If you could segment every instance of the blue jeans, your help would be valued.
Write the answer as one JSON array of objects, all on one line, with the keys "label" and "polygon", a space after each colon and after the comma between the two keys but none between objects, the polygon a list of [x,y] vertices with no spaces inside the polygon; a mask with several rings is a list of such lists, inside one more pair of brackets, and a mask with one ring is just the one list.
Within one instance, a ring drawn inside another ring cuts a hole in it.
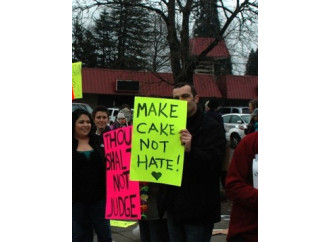
[{"label": "blue jeans", "polygon": [[155,220],[139,220],[139,225],[141,242],[169,242],[169,238],[167,224],[166,219],[159,219]]},{"label": "blue jeans", "polygon": [[94,228],[98,238],[98,242],[112,242],[112,238],[110,225],[110,221],[105,218],[105,200],[95,201],[97,202],[87,203],[72,203],[72,242],[93,242],[92,229]]},{"label": "blue jeans", "polygon": [[171,242],[210,242],[214,225],[213,223],[207,224],[200,224],[180,223],[176,223],[173,218],[172,214],[168,214],[167,220],[170,239]]}]

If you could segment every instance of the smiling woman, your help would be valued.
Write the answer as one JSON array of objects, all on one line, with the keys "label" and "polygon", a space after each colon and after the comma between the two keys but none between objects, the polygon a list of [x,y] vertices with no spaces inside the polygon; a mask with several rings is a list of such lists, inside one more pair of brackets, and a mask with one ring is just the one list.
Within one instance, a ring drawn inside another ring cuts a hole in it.
[{"label": "smiling woman", "polygon": [[105,207],[105,163],[104,150],[97,140],[91,115],[88,111],[81,109],[76,109],[72,114],[72,201],[72,241],[93,241],[93,228],[96,232],[98,237],[98,241],[112,241],[111,230],[109,220],[104,219]]},{"label": "smiling woman", "polygon": [[[90,133],[91,129],[91,121],[87,114],[83,114],[81,115],[80,115],[75,124],[75,138],[79,140],[79,141],[87,140],[88,142],[88,134]],[[79,149],[79,144],[78,147]],[[80,143],[82,142],[78,142]]]}]

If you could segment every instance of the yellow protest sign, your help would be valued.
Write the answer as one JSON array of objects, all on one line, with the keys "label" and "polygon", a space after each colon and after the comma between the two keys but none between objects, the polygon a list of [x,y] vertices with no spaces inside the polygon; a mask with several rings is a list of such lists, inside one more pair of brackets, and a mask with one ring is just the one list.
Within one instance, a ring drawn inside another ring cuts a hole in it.
[{"label": "yellow protest sign", "polygon": [[135,97],[134,108],[132,143],[131,158],[130,175],[130,179],[134,181],[145,181],[181,186],[184,155],[184,148],[181,144],[179,131],[186,128],[187,108],[187,102],[181,100],[157,98]]},{"label": "yellow protest sign", "polygon": [[72,81],[73,93],[73,97],[72,99],[82,98],[82,73],[81,75],[82,62],[75,62],[77,63],[72,63]]},{"label": "yellow protest sign", "polygon": [[136,220],[135,222],[133,221],[126,221],[114,220],[110,220],[110,225],[114,227],[117,227],[126,228],[132,225],[136,224]]}]

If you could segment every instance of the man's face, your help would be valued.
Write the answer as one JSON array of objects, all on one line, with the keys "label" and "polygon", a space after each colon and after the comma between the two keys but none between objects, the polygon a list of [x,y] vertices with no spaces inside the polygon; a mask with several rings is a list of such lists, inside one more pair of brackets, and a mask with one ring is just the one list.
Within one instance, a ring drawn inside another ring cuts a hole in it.
[{"label": "man's face", "polygon": [[106,112],[98,111],[97,111],[95,115],[95,117],[94,122],[96,127],[101,130],[105,129],[109,121],[109,117],[108,117]]},{"label": "man's face", "polygon": [[173,89],[173,98],[176,99],[183,100],[187,101],[187,116],[190,117],[197,111],[197,104],[199,100],[199,96],[197,95],[193,96],[191,89],[192,88],[188,85],[185,85],[185,86]]}]

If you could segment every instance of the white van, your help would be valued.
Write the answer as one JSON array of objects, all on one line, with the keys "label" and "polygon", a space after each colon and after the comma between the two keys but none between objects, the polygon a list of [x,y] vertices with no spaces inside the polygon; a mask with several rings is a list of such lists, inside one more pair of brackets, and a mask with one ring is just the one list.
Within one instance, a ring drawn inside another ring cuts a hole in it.
[{"label": "white van", "polygon": [[247,107],[233,107],[227,106],[229,107],[220,107],[218,110],[218,112],[222,114],[222,115],[232,113],[245,114],[249,114],[250,112],[249,113],[249,108]]}]

